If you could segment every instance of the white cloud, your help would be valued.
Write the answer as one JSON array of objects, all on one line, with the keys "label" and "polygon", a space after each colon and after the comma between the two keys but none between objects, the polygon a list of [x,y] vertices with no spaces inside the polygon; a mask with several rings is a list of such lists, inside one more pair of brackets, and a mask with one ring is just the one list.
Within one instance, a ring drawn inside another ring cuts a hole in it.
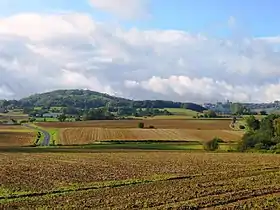
[{"label": "white cloud", "polygon": [[142,17],[148,17],[149,15],[148,9],[149,1],[150,0],[89,0],[90,4],[94,7],[101,10],[112,14],[122,18],[128,19],[132,19]]},{"label": "white cloud", "polygon": [[27,13],[0,19],[0,97],[10,98],[26,96],[31,93],[62,88],[86,88],[97,91],[133,98],[144,99],[162,99],[199,102],[223,100],[227,99],[237,101],[269,101],[280,99],[280,83],[278,79],[280,75],[280,53],[276,50],[278,38],[269,37],[257,38],[226,39],[222,40],[210,38],[202,35],[173,30],[141,30],[134,28],[127,30],[94,21],[89,15],[76,13],[48,14],[42,15]]}]

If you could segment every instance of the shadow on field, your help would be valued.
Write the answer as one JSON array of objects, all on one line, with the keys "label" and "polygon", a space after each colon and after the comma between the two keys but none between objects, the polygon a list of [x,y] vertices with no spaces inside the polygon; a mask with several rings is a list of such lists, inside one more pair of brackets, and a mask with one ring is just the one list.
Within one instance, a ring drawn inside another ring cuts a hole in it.
[{"label": "shadow on field", "polygon": [[100,152],[105,151],[103,152],[114,151],[134,151],[138,150],[142,151],[157,150],[179,150],[183,151],[186,150],[190,151],[194,150],[195,151],[199,151],[203,150],[203,145],[199,142],[179,142],[181,141],[173,142],[148,142],[129,142],[115,141],[113,142],[104,142],[95,144],[81,145],[56,146],[40,147],[29,146],[21,147],[0,147],[0,153],[58,153],[81,153]]}]

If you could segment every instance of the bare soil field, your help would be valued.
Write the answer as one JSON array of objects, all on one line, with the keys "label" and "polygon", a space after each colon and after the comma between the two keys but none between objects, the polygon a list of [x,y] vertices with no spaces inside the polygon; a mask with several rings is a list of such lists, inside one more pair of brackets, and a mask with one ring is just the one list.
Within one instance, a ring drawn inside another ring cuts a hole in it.
[{"label": "bare soil field", "polygon": [[236,141],[240,140],[243,133],[238,131],[210,130],[181,129],[142,129],[132,128],[128,129],[104,128],[92,128],[86,127],[84,128],[72,128],[60,129],[60,137],[59,143],[64,145],[79,144],[88,144],[100,141],[121,140],[154,140],[165,141],[169,140],[190,141],[207,141],[212,139],[217,136],[225,141]]},{"label": "bare soil field", "polygon": [[16,125],[0,125],[0,146],[23,146],[32,145],[35,139],[35,133],[21,126]]},{"label": "bare soil field", "polygon": [[77,128],[84,127],[91,127],[114,128],[137,128],[139,122],[144,122],[145,126],[148,127],[152,124],[155,128],[170,129],[188,129],[211,130],[219,130],[217,129],[226,130],[231,130],[229,126],[231,121],[227,119],[211,120],[206,120],[184,119],[186,120],[180,119],[181,120],[176,119],[172,120],[162,119],[146,119],[144,120],[104,120],[80,122],[49,122],[35,123],[39,126],[47,128],[66,128],[79,127]]},{"label": "bare soil field", "polygon": [[18,153],[0,153],[0,209],[15,209],[22,208],[29,209],[50,208],[67,209],[71,208],[90,209],[194,209],[208,208],[213,209],[278,209],[280,198],[280,156],[269,154],[205,153],[167,152],[131,152],[107,152],[75,154],[69,153],[38,153],[34,154]]}]

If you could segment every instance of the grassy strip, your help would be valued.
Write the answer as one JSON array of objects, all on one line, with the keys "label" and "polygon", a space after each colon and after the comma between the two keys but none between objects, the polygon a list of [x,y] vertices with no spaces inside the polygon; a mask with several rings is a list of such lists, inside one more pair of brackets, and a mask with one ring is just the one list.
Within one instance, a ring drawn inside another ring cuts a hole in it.
[{"label": "grassy strip", "polygon": [[45,131],[49,132],[51,138],[50,141],[50,145],[53,146],[58,145],[59,143],[59,129],[57,128],[52,128],[48,129]]},{"label": "grassy strip", "polygon": [[[150,151],[162,151],[166,150],[173,151],[200,151],[200,152],[204,151],[204,147],[203,147],[202,143],[198,142],[139,142],[136,141],[132,142],[97,142],[96,144],[78,145],[69,145],[65,146],[59,145],[51,147],[42,147],[38,146],[36,147],[32,146],[22,147],[0,147],[0,152],[11,153],[18,153],[22,152],[27,153],[59,153],[63,152],[68,153],[83,153],[103,151],[133,151],[137,150]],[[225,152],[229,151],[233,152],[236,151],[236,144],[232,143],[220,143],[220,148],[215,152]]]}]

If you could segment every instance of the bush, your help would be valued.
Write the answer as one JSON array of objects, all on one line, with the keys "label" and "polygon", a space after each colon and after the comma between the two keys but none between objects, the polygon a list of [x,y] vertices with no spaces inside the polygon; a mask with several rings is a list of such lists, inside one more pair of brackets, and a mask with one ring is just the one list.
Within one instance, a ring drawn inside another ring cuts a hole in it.
[{"label": "bush", "polygon": [[154,129],[155,127],[152,125],[149,126],[150,129]]},{"label": "bush", "polygon": [[270,150],[273,150],[280,151],[280,143],[279,143],[275,145],[270,147]]},{"label": "bush", "polygon": [[265,145],[262,143],[258,143],[253,147],[258,150],[266,149]]},{"label": "bush", "polygon": [[204,144],[204,149],[208,151],[214,151],[218,149],[219,147],[219,143],[220,139],[219,138],[215,138],[209,141]]},{"label": "bush", "polygon": [[21,119],[20,124],[24,124],[29,122],[26,120],[22,120]]},{"label": "bush", "polygon": [[218,140],[216,141],[219,143],[225,143],[225,141],[224,140],[219,138],[214,138]]},{"label": "bush", "polygon": [[36,118],[32,118],[28,120],[31,122],[31,123],[36,121]]},{"label": "bush", "polygon": [[143,122],[139,122],[138,124],[138,128],[144,128],[144,123]]},{"label": "bush", "polygon": [[239,129],[240,129],[244,130],[245,128],[245,126],[243,125],[239,125]]}]

